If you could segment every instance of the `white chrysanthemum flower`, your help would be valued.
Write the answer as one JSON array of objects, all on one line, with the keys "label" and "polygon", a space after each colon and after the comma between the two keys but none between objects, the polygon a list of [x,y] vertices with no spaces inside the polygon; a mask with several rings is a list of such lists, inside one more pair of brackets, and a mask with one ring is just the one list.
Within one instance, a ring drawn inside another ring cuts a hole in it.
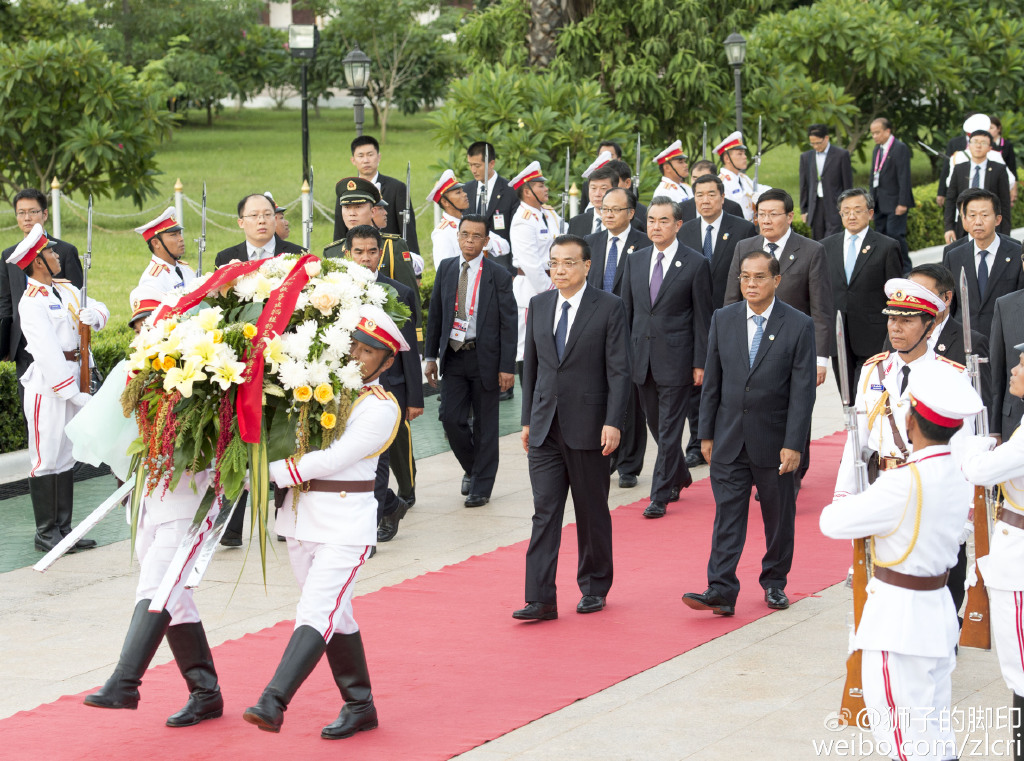
[{"label": "white chrysanthemum flower", "polygon": [[277,373],[278,378],[282,387],[290,390],[304,385],[308,385],[307,373],[307,368],[305,363],[292,360],[287,360],[280,363]]},{"label": "white chrysanthemum flower", "polygon": [[382,307],[387,299],[387,291],[380,285],[375,283],[368,286],[366,293],[366,298],[367,302],[375,306]]},{"label": "white chrysanthemum flower", "polygon": [[363,385],[362,370],[362,364],[352,359],[337,372],[337,376],[345,388],[351,390],[356,390],[361,389]]},{"label": "white chrysanthemum flower", "polygon": [[327,348],[335,351],[339,351],[343,354],[349,350],[351,339],[351,332],[347,330],[335,322],[327,327],[320,336],[322,342]]},{"label": "white chrysanthemum flower", "polygon": [[307,375],[308,381],[308,385],[313,386],[330,383],[331,368],[328,364],[322,361],[309,362]]},{"label": "white chrysanthemum flower", "polygon": [[335,325],[345,331],[350,332],[354,330],[359,323],[360,317],[358,307],[350,306],[339,311],[335,319]]},{"label": "white chrysanthemum flower", "polygon": [[303,290],[298,293],[295,305],[295,312],[303,312],[309,304],[310,298],[309,292],[307,290]]},{"label": "white chrysanthemum flower", "polygon": [[239,278],[234,284],[233,289],[236,296],[243,301],[252,301],[256,292],[257,282],[257,277],[254,273]]}]

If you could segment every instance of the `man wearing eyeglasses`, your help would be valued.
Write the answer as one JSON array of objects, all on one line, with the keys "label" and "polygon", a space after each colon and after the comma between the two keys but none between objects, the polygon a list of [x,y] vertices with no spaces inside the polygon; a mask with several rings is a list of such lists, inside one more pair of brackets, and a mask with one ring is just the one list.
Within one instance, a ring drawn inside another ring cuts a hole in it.
[{"label": "man wearing eyeglasses", "polygon": [[[517,313],[511,278],[506,269],[481,255],[488,243],[487,221],[483,216],[465,214],[459,222],[458,238],[461,254],[458,258],[445,258],[438,267],[428,318],[424,354],[427,360],[425,375],[431,387],[437,387],[439,371],[444,380],[441,391],[441,421],[453,451],[464,472],[461,491],[466,508],[481,507],[489,502],[498,466],[498,424],[499,394],[513,386],[517,341]],[[473,415],[473,426],[469,425],[470,410]]]},{"label": "man wearing eyeglasses", "polygon": [[[18,306],[26,288],[26,276],[17,266],[9,264],[8,260],[17,245],[12,245],[4,250],[0,256],[0,336],[0,360],[15,361],[17,376],[19,380],[33,360],[27,348],[27,342],[22,332]],[[39,191],[31,188],[18,192],[13,199],[17,224],[25,238],[37,223],[45,228],[48,218],[47,197]],[[81,288],[84,279],[78,249],[74,245],[49,236],[61,267],[55,277],[67,279],[77,288]],[[18,383],[19,395],[23,395],[23,387]]]},{"label": "man wearing eyeglasses", "polygon": [[[275,204],[263,194],[256,193],[245,196],[238,204],[238,225],[244,232],[245,240],[241,243],[218,252],[215,258],[215,265],[219,267],[231,262],[269,259],[284,253],[299,253],[303,250],[300,246],[281,239],[276,233],[277,222]],[[236,516],[242,511],[236,510]]]},{"label": "man wearing eyeglasses", "polygon": [[950,175],[947,193],[944,205],[945,241],[948,244],[964,236],[967,225],[958,212],[957,203],[962,192],[970,188],[982,188],[990,191],[998,197],[1001,210],[1007,210],[1006,214],[997,225],[997,232],[1009,235],[1011,228],[1009,210],[1011,206],[1011,198],[1009,178],[1005,165],[991,160],[989,156],[992,142],[991,134],[986,130],[975,130],[971,135],[968,144],[969,161],[956,165]]}]

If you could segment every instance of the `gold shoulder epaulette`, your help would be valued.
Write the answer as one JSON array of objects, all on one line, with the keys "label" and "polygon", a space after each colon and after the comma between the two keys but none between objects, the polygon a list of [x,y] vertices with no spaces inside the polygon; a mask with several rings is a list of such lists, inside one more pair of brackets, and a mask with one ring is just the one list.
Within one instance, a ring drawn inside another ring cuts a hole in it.
[{"label": "gold shoulder epaulette", "polygon": [[864,366],[867,367],[868,365],[875,364],[879,362],[883,361],[888,358],[891,352],[887,351],[884,351],[871,357],[865,361]]},{"label": "gold shoulder epaulette", "polygon": [[65,283],[69,284],[72,282],[68,279],[60,278],[52,278],[53,282],[58,283]]},{"label": "gold shoulder epaulette", "polygon": [[400,234],[394,233],[389,233],[381,231],[381,236],[387,239],[396,240],[401,238]]},{"label": "gold shoulder epaulette", "polygon": [[966,366],[953,360],[941,355],[936,355],[936,358],[940,361],[944,362],[952,366],[961,372],[966,370]]},{"label": "gold shoulder epaulette", "polygon": [[385,391],[383,387],[379,385],[372,386],[372,392],[378,399],[385,400],[389,399],[387,391]]},{"label": "gold shoulder epaulette", "polygon": [[532,218],[532,214],[528,208],[523,208],[522,218],[527,220]]},{"label": "gold shoulder epaulette", "polygon": [[27,289],[25,293],[26,297],[32,297],[38,295],[42,290],[41,286],[31,285]]},{"label": "gold shoulder epaulette", "polygon": [[147,272],[148,275],[154,277],[158,276],[162,270],[167,269],[162,265],[153,263]]}]

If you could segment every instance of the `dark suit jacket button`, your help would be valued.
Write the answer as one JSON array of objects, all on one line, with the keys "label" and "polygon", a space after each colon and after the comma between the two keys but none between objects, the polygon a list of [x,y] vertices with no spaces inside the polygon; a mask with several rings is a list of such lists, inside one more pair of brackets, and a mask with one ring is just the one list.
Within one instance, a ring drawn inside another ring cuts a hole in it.
[{"label": "dark suit jacket button", "polygon": [[747,414],[749,410],[745,409],[743,410],[743,414]]},{"label": "dark suit jacket button", "polygon": [[748,392],[751,390],[749,386],[747,387],[745,387],[745,391]]}]

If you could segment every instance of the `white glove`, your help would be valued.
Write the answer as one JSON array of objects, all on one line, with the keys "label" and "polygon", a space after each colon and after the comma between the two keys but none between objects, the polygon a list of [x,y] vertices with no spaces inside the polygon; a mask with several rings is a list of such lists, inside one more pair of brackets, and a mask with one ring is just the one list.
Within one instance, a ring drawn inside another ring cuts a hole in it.
[{"label": "white glove", "polygon": [[965,523],[958,538],[958,544],[963,544],[970,538],[974,531],[974,526],[973,521],[969,520],[964,522]]},{"label": "white glove", "polygon": [[965,591],[977,584],[979,580],[977,575],[976,562],[969,565],[965,580],[964,587]]},{"label": "white glove", "polygon": [[97,330],[103,327],[105,321],[102,314],[97,310],[90,307],[85,307],[80,310],[79,315],[79,320],[90,327]]},{"label": "white glove", "polygon": [[417,277],[421,276],[425,267],[425,263],[423,257],[414,252],[409,252],[412,262],[414,273]]},{"label": "white glove", "polygon": [[81,407],[85,406],[88,402],[92,400],[92,395],[86,392],[80,392],[71,397],[69,401],[76,406]]},{"label": "white glove", "polygon": [[965,461],[974,455],[989,451],[996,447],[996,439],[990,436],[975,435],[966,437],[960,441],[961,460]]}]

